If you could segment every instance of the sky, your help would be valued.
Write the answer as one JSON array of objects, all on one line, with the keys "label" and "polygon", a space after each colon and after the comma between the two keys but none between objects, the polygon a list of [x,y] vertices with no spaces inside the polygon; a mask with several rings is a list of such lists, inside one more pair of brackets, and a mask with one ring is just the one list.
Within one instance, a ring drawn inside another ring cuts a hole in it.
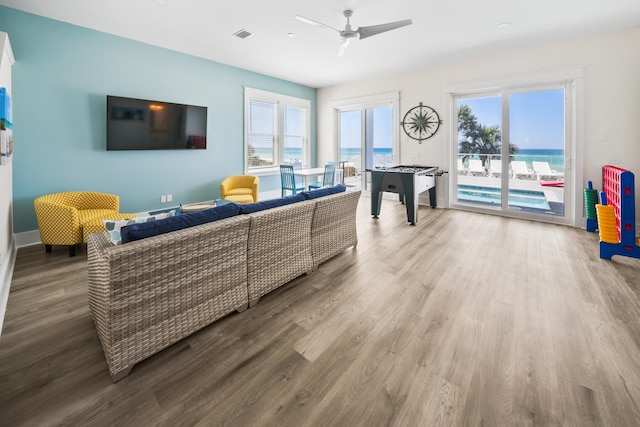
[{"label": "sky", "polygon": [[[392,129],[393,111],[391,106],[369,109],[367,109],[367,117],[373,120],[373,144],[374,148],[391,148],[393,144]],[[355,111],[346,111],[341,113],[340,118],[341,123],[340,130],[340,143],[342,148],[361,148],[361,110]]]},{"label": "sky", "polygon": [[[509,121],[510,143],[517,145],[521,149],[564,149],[564,89],[517,93],[509,95]],[[458,105],[468,105],[480,123],[486,126],[498,125],[501,129],[501,96],[492,97],[463,99],[459,101]]]}]

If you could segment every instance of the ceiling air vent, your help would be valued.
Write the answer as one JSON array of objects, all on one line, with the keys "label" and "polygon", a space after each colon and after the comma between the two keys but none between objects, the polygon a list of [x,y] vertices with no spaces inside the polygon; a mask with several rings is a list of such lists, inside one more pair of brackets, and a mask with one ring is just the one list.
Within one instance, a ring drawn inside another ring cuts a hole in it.
[{"label": "ceiling air vent", "polygon": [[254,34],[244,29],[242,29],[233,34],[234,35],[242,39],[245,39],[253,35]]}]

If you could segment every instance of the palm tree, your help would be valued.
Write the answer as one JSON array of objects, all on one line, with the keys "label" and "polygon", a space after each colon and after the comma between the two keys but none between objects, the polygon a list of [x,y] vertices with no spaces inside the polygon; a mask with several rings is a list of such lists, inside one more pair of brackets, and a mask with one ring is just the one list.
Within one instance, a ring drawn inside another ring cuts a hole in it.
[{"label": "palm tree", "polygon": [[500,154],[501,150],[501,131],[499,127],[495,125],[493,126],[486,126],[479,123],[477,134],[478,135],[476,145],[483,166],[485,168],[488,155],[496,154]]},{"label": "palm tree", "polygon": [[[501,154],[502,142],[501,130],[498,125],[486,126],[480,123],[468,105],[462,105],[459,107],[458,118],[459,146],[459,152],[466,154],[478,154],[484,167],[489,155],[497,154]],[[513,144],[509,144],[509,154],[513,155],[519,150],[517,146]],[[462,160],[465,161],[468,156],[464,156]]]}]

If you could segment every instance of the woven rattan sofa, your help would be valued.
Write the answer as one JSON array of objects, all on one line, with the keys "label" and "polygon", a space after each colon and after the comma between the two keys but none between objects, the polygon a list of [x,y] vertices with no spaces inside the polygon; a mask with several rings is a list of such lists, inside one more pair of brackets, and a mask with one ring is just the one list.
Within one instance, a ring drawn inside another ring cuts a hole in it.
[{"label": "woven rattan sofa", "polygon": [[289,196],[287,205],[253,211],[258,204],[238,205],[240,213],[235,216],[114,246],[105,232],[90,234],[88,240],[89,299],[90,309],[105,355],[110,374],[114,382],[126,376],[137,363],[234,311],[241,312],[257,303],[260,297],[301,275],[313,271],[318,265],[357,243],[355,218],[360,192],[342,192],[326,195],[317,189],[305,195]]}]

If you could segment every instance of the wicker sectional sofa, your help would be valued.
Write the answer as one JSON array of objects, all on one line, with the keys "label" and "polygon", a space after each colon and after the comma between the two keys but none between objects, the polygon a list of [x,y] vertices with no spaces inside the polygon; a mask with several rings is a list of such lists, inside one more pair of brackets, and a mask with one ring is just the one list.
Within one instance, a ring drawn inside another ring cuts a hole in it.
[{"label": "wicker sectional sofa", "polygon": [[234,311],[241,312],[257,303],[262,296],[303,274],[312,272],[318,265],[357,243],[355,216],[360,193],[342,191],[329,194],[321,189],[285,199],[286,204],[279,206],[278,199],[261,204],[237,205],[240,213],[219,220],[164,233],[113,246],[106,232],[89,234],[88,242],[89,306],[105,355],[110,374],[114,382],[126,376],[137,363]]}]

